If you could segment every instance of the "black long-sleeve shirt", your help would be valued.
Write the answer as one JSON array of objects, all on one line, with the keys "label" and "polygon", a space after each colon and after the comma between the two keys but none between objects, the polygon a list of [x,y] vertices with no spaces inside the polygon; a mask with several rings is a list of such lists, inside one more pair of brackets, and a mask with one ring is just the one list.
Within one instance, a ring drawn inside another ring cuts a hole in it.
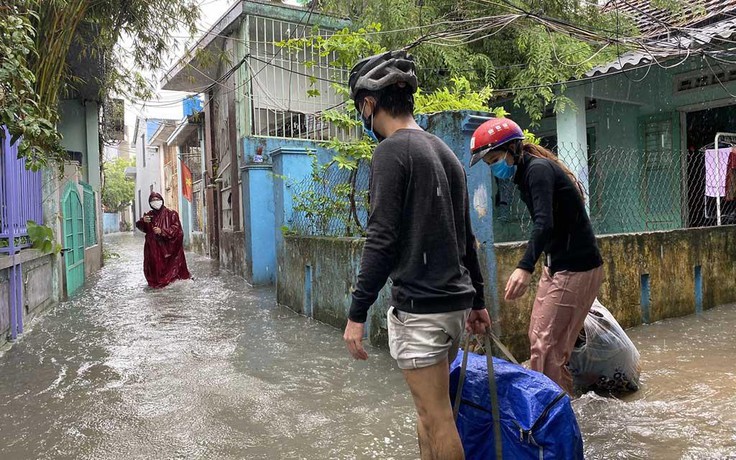
[{"label": "black long-sleeve shirt", "polygon": [[453,152],[438,137],[420,130],[402,129],[379,144],[373,155],[370,188],[371,210],[358,280],[349,314],[351,321],[365,322],[368,311],[390,275],[393,282],[391,293],[391,304],[399,310],[415,313],[434,313],[455,311],[469,308],[484,309],[483,281],[471,226],[466,176],[463,167]]},{"label": "black long-sleeve shirt", "polygon": [[527,206],[533,220],[533,230],[525,254],[517,267],[532,273],[542,252],[546,254],[545,264],[553,274],[560,271],[584,272],[598,267],[603,264],[591,224],[577,186],[565,172],[553,161],[524,154],[514,179],[521,192],[521,197]]}]

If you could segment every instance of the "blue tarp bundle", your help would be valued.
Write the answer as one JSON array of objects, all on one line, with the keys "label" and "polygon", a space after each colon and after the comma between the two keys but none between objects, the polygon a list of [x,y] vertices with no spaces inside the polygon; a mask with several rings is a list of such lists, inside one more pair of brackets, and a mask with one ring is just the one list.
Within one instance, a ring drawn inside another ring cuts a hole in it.
[{"label": "blue tarp bundle", "polygon": [[[571,460],[584,459],[582,438],[569,397],[552,381],[542,374],[494,357],[493,362],[498,393],[502,436],[503,458],[507,460]],[[487,460],[495,458],[494,437],[486,357],[470,352],[457,424],[467,460]],[[450,393],[454,402],[462,361],[462,350],[451,366]]]}]

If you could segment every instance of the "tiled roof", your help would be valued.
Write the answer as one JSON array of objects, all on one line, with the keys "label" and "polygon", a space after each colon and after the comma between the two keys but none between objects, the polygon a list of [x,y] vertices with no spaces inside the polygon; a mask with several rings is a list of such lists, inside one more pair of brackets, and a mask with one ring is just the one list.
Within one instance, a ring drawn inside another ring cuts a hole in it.
[{"label": "tiled roof", "polygon": [[609,0],[602,9],[607,12],[617,11],[631,20],[636,24],[641,34],[647,37],[653,37],[667,35],[672,32],[672,27],[697,27],[725,19],[736,18],[736,0],[693,0],[682,4],[680,9],[671,9],[657,8],[652,1],[642,0]]},{"label": "tiled roof", "polygon": [[607,64],[598,66],[585,75],[589,77],[608,74],[651,64],[655,59],[661,61],[677,57],[684,57],[695,50],[708,45],[715,41],[729,39],[736,34],[736,0],[704,0],[704,7],[687,6],[678,14],[668,11],[654,8],[649,1],[612,0],[603,7],[608,11],[619,6],[621,14],[625,13],[634,20],[644,36],[641,41],[645,49],[626,52],[617,59]]}]

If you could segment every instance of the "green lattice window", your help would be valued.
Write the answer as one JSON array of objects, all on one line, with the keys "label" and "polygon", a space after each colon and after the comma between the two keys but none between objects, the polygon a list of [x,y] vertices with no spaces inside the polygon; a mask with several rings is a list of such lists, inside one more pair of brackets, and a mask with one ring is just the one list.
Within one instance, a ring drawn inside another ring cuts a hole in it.
[{"label": "green lattice window", "polygon": [[96,225],[97,221],[96,210],[96,203],[95,194],[92,188],[89,184],[83,182],[79,182],[83,189],[84,222],[85,247],[89,247],[97,244],[97,238]]}]

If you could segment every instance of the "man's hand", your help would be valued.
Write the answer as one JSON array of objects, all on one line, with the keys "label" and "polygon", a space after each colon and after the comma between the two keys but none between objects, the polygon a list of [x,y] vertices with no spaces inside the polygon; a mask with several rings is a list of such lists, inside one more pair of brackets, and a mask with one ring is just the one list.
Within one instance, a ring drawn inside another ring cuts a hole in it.
[{"label": "man's hand", "polygon": [[150,215],[146,215],[143,217],[143,221],[146,223],[151,223],[152,219]]},{"label": "man's hand", "polygon": [[485,308],[481,310],[472,310],[466,322],[466,332],[479,335],[484,333],[491,328],[492,321],[488,312]]},{"label": "man's hand", "polygon": [[162,232],[162,231],[159,227],[155,227],[154,226],[153,231],[156,235],[160,235]]},{"label": "man's hand", "polygon": [[364,323],[359,323],[348,320],[348,323],[345,329],[344,338],[347,347],[351,355],[358,360],[368,360],[368,354],[364,349],[362,343],[364,331]]},{"label": "man's hand", "polygon": [[510,276],[505,289],[505,300],[509,301],[517,299],[523,296],[530,284],[531,274],[525,270],[518,268]]}]

